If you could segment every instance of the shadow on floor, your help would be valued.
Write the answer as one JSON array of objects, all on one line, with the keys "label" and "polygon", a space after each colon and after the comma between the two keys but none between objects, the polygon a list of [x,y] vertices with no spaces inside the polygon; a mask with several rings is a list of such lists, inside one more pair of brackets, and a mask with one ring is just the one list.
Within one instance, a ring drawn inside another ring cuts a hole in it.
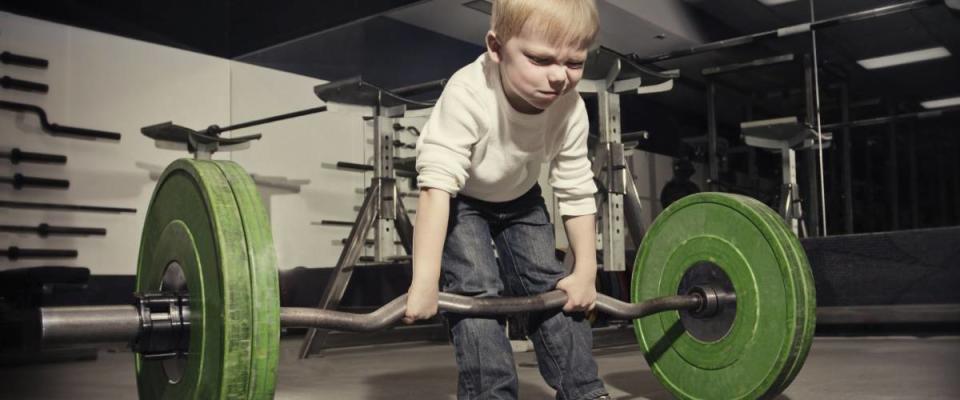
[{"label": "shadow on floor", "polygon": [[[614,388],[627,393],[627,397],[619,396],[616,398],[625,400],[630,399],[667,400],[675,399],[667,389],[663,387],[652,372],[645,370],[641,371],[635,370],[633,371],[620,372],[603,375],[603,379],[609,390]],[[789,396],[783,395],[779,395],[775,400],[790,400]]]},{"label": "shadow on floor", "polygon": [[[410,369],[397,372],[368,376],[365,380],[365,387],[370,388],[364,399],[372,400],[388,400],[422,399],[426,398],[435,399],[455,399],[456,395],[457,370],[455,366],[447,367]],[[520,393],[520,398],[536,400],[541,399],[554,399],[554,393],[548,389],[521,381],[519,389]],[[423,392],[430,389],[430,393]]]},{"label": "shadow on floor", "polygon": [[644,370],[640,371],[639,370],[630,371],[605,374],[602,378],[609,390],[616,389],[625,392],[631,396],[630,399],[636,398],[640,398],[652,400],[672,400],[673,398],[668,391],[664,388],[650,371]]},{"label": "shadow on floor", "polygon": [[[603,381],[607,386],[608,390],[615,388],[627,393],[627,397],[617,396],[617,399],[623,399],[671,400],[675,398],[663,387],[651,371],[630,371],[628,372],[619,372],[608,374],[603,376]],[[787,395],[782,394],[776,397],[776,400],[791,400]]]}]

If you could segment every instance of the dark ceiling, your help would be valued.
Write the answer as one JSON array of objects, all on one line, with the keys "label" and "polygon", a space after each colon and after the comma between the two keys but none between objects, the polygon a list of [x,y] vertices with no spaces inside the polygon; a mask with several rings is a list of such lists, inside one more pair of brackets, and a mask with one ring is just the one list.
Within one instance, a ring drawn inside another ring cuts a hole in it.
[{"label": "dark ceiling", "polygon": [[[304,1],[280,2],[224,0],[197,1],[93,0],[40,1],[32,0],[0,0],[0,10],[222,57],[234,59],[273,46],[385,13],[422,0]],[[818,30],[818,50],[820,63],[829,67],[823,78],[827,83],[843,80],[850,84],[854,98],[895,97],[897,102],[911,102],[960,93],[960,63],[954,58],[868,72],[855,64],[856,59],[939,45],[947,47],[953,54],[960,56],[960,20],[941,5],[924,9]],[[750,34],[810,21],[810,3],[804,0],[768,7],[755,0],[683,0],[704,16],[712,31],[731,36]],[[784,54],[795,54],[798,60],[811,51],[809,35],[796,35],[789,38],[682,58],[661,63],[665,68],[679,68],[691,84],[703,83],[700,72],[703,68]],[[799,62],[792,66],[783,66],[717,77],[730,95],[755,97],[758,93],[802,88]],[[892,0],[815,0],[817,20],[896,3]],[[685,96],[676,95],[680,107],[700,107]],[[789,111],[775,107],[768,112],[781,113]]]},{"label": "dark ceiling", "polygon": [[205,1],[91,0],[38,1],[34,0],[0,0],[0,9],[18,14],[226,58],[235,58],[255,51],[386,12],[393,9],[415,3],[419,0],[263,1],[212,0]]}]

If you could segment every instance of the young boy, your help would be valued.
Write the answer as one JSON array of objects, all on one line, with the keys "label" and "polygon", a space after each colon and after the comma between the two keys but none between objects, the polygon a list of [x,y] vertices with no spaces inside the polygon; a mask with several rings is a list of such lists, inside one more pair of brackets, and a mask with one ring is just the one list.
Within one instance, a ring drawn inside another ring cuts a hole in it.
[{"label": "young boy", "polygon": [[[476,297],[529,296],[557,289],[565,291],[569,300],[561,310],[530,315],[530,332],[542,376],[557,392],[557,399],[591,399],[608,398],[591,353],[592,334],[581,313],[595,306],[595,187],[587,152],[588,121],[584,103],[575,89],[582,75],[584,62],[598,30],[597,10],[593,0],[495,0],[490,31],[486,34],[487,53],[452,75],[419,138],[417,164],[420,193],[414,238],[413,273],[404,322],[432,317],[437,312],[438,282],[442,275],[443,291]],[[448,314],[459,369],[458,392],[459,399],[517,399],[518,381],[503,318],[471,318]],[[553,229],[537,181],[542,163],[550,161],[549,174],[575,260],[573,271],[566,271],[556,259]]]}]

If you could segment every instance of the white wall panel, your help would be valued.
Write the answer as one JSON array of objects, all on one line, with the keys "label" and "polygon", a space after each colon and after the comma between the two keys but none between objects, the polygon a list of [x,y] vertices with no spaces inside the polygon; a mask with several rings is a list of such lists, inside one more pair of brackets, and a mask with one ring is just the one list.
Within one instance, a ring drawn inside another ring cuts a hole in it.
[{"label": "white wall panel", "polygon": [[108,231],[107,237],[52,237],[45,239],[30,235],[0,233],[0,248],[14,245],[24,248],[66,248],[79,250],[79,257],[74,260],[23,260],[15,262],[0,259],[0,268],[40,265],[71,265],[88,266],[94,274],[134,274],[141,226],[154,184],[143,165],[161,167],[184,154],[154,149],[152,141],[138,133],[142,126],[170,120],[188,126],[202,126],[212,120],[227,121],[229,117],[229,61],[208,56],[0,12],[0,48],[15,53],[40,57],[51,61],[48,70],[0,64],[0,74],[49,84],[50,90],[47,95],[9,90],[0,90],[0,99],[37,105],[45,109],[52,123],[118,132],[124,134],[120,142],[82,140],[46,135],[34,115],[0,110],[0,147],[68,155],[68,165],[11,164],[5,160],[0,161],[0,175],[8,176],[18,171],[25,175],[70,179],[70,190],[28,189],[16,191],[9,185],[0,186],[0,198],[7,200],[106,205],[138,208],[138,214],[100,214],[11,209],[0,209],[0,221],[5,224],[37,225],[42,222],[59,225],[103,227]]}]

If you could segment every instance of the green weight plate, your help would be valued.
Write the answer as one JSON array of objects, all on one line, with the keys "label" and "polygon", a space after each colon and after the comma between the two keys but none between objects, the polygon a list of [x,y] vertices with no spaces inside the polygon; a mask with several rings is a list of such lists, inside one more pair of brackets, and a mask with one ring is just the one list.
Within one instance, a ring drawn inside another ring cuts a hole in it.
[{"label": "green weight plate", "polygon": [[785,224],[779,214],[757,200],[747,198],[744,202],[759,211],[771,224],[777,226],[773,230],[781,237],[786,249],[794,259],[798,268],[794,268],[795,275],[801,289],[798,293],[799,308],[805,311],[800,316],[802,332],[797,338],[797,344],[793,347],[797,351],[793,358],[789,372],[782,377],[782,382],[778,383],[779,388],[778,392],[782,392],[793,380],[799,372],[805,361],[813,340],[816,322],[816,295],[813,277],[805,251],[797,237]]},{"label": "green weight plate", "polygon": [[253,330],[252,355],[253,367],[251,399],[267,399],[273,397],[276,381],[279,352],[280,319],[279,287],[275,253],[268,215],[262,204],[254,182],[246,171],[236,163],[227,161],[218,161],[217,165],[227,178],[241,212],[250,266],[250,275],[253,292]]},{"label": "green weight plate", "polygon": [[806,254],[802,246],[795,236],[790,236],[794,243],[793,247],[797,249],[796,254],[798,263],[806,267],[802,269],[800,280],[805,302],[803,309],[807,315],[805,319],[803,329],[800,340],[797,346],[799,350],[793,365],[788,374],[783,381],[780,391],[785,390],[788,385],[790,385],[799,372],[805,362],[814,338],[816,325],[816,292],[813,277]]},{"label": "green weight plate", "polygon": [[763,213],[770,211],[755,206],[750,199],[734,195],[704,193],[685,198],[668,208],[655,222],[645,238],[635,269],[632,286],[633,301],[676,294],[681,277],[688,268],[699,262],[709,262],[719,266],[730,279],[737,293],[736,316],[730,331],[722,338],[712,341],[701,341],[684,331],[677,312],[666,312],[635,320],[635,332],[655,375],[676,397],[693,399],[708,398],[734,399],[770,397],[782,390],[797,366],[797,359],[801,358],[804,328],[810,320],[803,285],[796,268],[805,268],[780,232],[784,226],[775,224]]},{"label": "green weight plate", "polygon": [[272,259],[271,248],[263,248],[263,238],[249,240],[246,225],[261,218],[248,216],[249,208],[223,170],[218,165],[222,162],[179,160],[167,167],[156,186],[144,223],[137,279],[137,292],[152,292],[162,290],[161,283],[171,265],[180,266],[191,303],[189,352],[179,368],[171,368],[172,362],[149,360],[138,354],[136,361],[138,388],[141,399],[242,399],[271,397],[276,366],[269,356],[258,356],[262,346],[275,343],[268,351],[276,349],[275,341],[258,327],[272,316],[258,316],[257,304],[279,299],[274,286],[265,289],[256,286],[260,271]]},{"label": "green weight plate", "polygon": [[788,359],[787,373],[780,376],[780,380],[775,384],[773,392],[778,393],[783,391],[797,375],[805,360],[813,338],[815,327],[815,292],[812,275],[805,253],[799,241],[779,215],[764,204],[752,198],[741,197],[743,203],[755,209],[771,225],[770,229],[777,234],[777,240],[798,267],[792,270],[800,288],[797,292],[798,309],[805,311],[798,315],[797,323],[801,333],[795,339],[794,352]]}]

